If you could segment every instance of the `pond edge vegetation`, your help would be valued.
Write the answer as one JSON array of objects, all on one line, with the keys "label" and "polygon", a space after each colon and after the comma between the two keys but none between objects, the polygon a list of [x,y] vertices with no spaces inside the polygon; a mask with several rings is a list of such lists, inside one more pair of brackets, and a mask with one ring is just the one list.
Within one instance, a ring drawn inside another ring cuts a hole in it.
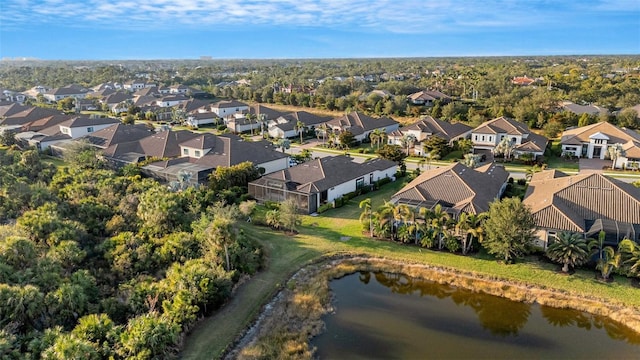
[{"label": "pond edge vegetation", "polygon": [[334,255],[324,257],[302,268],[293,275],[282,289],[265,305],[259,318],[246,330],[225,358],[253,359],[260,358],[313,358],[315,349],[310,345],[310,340],[324,331],[323,315],[333,312],[331,292],[329,286],[330,281],[361,271],[382,272],[402,274],[410,277],[434,282],[472,291],[505,298],[509,300],[558,308],[568,308],[606,317],[618,322],[640,334],[640,307],[631,306],[607,299],[579,294],[564,290],[548,288],[510,279],[451,268],[420,263],[411,263],[362,255]]}]

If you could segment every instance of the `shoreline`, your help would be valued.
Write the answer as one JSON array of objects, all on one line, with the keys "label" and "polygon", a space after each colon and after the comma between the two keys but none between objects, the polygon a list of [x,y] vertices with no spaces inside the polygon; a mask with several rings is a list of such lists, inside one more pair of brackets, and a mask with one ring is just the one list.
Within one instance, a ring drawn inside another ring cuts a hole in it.
[{"label": "shoreline", "polygon": [[301,358],[313,358],[314,349],[310,345],[310,340],[324,330],[322,316],[332,311],[331,296],[328,282],[359,271],[380,271],[392,273],[400,273],[412,277],[449,285],[468,290],[506,298],[510,300],[559,308],[569,308],[607,317],[624,325],[640,334],[640,307],[629,306],[600,298],[572,293],[564,290],[552,289],[517,281],[484,275],[445,267],[416,263],[410,263],[362,255],[329,257],[301,268],[288,280],[286,284],[263,308],[259,316],[242,334],[224,358],[229,359],[235,358],[249,359],[279,354]]}]

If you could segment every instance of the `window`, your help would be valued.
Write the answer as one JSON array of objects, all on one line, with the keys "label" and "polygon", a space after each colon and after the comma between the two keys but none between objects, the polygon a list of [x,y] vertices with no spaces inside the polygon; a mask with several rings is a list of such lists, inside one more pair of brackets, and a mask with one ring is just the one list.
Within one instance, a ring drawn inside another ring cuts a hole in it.
[{"label": "window", "polygon": [[477,141],[478,139],[478,135],[474,135],[474,140]]},{"label": "window", "polygon": [[557,239],[557,233],[554,231],[548,231],[547,234],[548,235],[547,238],[548,241],[553,239]]},{"label": "window", "polygon": [[604,144],[604,140],[602,139],[595,139],[595,144]]},{"label": "window", "polygon": [[189,155],[189,150],[187,148],[183,148],[183,155],[189,156],[187,155]]},{"label": "window", "polygon": [[364,177],[363,177],[356,179],[356,189],[360,189],[364,187]]},{"label": "window", "polygon": [[87,132],[90,133],[94,131],[94,128],[92,127],[87,127]]},{"label": "window", "polygon": [[482,140],[484,142],[485,141],[485,137],[483,134],[481,142]]},{"label": "window", "polygon": [[489,136],[489,140],[490,142],[493,141],[493,137],[491,136]]},{"label": "window", "polygon": [[195,150],[195,157],[199,157],[201,156],[201,152],[199,150]]},{"label": "window", "polygon": [[70,130],[69,132],[69,128],[63,127],[60,128],[62,133],[65,134],[69,134]]}]

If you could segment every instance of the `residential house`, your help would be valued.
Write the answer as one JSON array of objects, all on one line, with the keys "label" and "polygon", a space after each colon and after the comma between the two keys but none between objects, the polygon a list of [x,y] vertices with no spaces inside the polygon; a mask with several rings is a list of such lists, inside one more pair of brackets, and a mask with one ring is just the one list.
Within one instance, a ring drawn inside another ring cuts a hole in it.
[{"label": "residential house", "polygon": [[444,210],[456,218],[461,212],[476,214],[488,211],[490,203],[501,197],[507,185],[509,174],[502,166],[491,163],[474,169],[459,163],[455,163],[448,166],[427,170],[412,181],[392,196],[391,201],[396,204],[405,204],[415,208],[423,208],[432,209],[439,204]]},{"label": "residential house", "polygon": [[73,98],[82,99],[86,97],[90,90],[80,86],[76,85],[70,85],[68,86],[52,89],[43,93],[43,95],[47,100],[52,102],[61,100],[69,97]]},{"label": "residential house", "polygon": [[635,166],[640,166],[640,134],[630,129],[623,128],[619,128],[607,122],[600,122],[591,125],[569,129],[563,132],[561,138],[561,143],[563,154],[569,154],[573,156],[587,158],[597,158],[602,159],[609,158],[608,148],[616,144],[620,144],[625,151],[616,161],[615,168],[632,168]]},{"label": "residential house", "polygon": [[91,133],[80,138],[87,141],[92,145],[101,149],[106,149],[114,145],[124,143],[136,141],[154,134],[154,130],[150,129],[146,124],[128,124],[118,123]]},{"label": "residential house", "polygon": [[378,129],[387,133],[391,133],[399,128],[399,122],[387,117],[375,118],[368,116],[358,112],[352,112],[348,114],[331,120],[325,123],[333,133],[338,133],[349,130],[354,135],[354,139],[360,142],[367,141],[371,132]]},{"label": "residential house", "polygon": [[115,92],[108,95],[100,102],[106,105],[112,113],[117,114],[127,111],[130,104],[133,104],[133,98],[131,94],[127,92]]},{"label": "residential house", "polygon": [[306,129],[311,129],[319,127],[323,123],[327,122],[330,118],[319,116],[303,111],[297,111],[279,117],[267,123],[269,136],[276,138],[292,138],[300,135],[297,126],[298,122],[303,123]]},{"label": "residential house", "polygon": [[560,105],[560,109],[566,111],[571,112],[577,115],[588,114],[597,116],[601,114],[609,114],[609,110],[592,104],[586,105],[581,105],[568,101],[563,101]]},{"label": "residential house", "polygon": [[571,176],[556,170],[547,170],[533,175],[526,192],[523,203],[530,208],[533,214],[537,228],[535,245],[543,249],[562,231],[568,231],[582,234],[586,237],[597,238],[600,231],[605,231],[606,237],[605,244],[615,246],[625,237],[640,242],[640,189],[622,181],[598,173],[580,174]]},{"label": "residential house", "polygon": [[166,95],[156,100],[156,105],[162,107],[172,107],[186,102],[189,101],[189,98],[181,94],[177,95]]},{"label": "residential house", "polygon": [[111,118],[98,118],[83,116],[74,116],[72,118],[40,130],[31,134],[27,133],[23,134],[17,134],[24,139],[28,139],[29,144],[36,147],[42,151],[46,150],[54,144],[65,141],[79,138],[86,135],[103,129],[113,125],[119,123],[119,120]]},{"label": "residential house", "polygon": [[407,97],[410,102],[415,105],[433,106],[436,101],[440,101],[442,103],[449,103],[452,99],[451,97],[439,91],[435,90],[424,90],[411,94]]},{"label": "residential house", "polygon": [[244,111],[248,111],[250,107],[246,104],[235,100],[221,101],[216,103],[211,106],[211,111],[215,113],[220,117],[224,119],[229,115],[236,113],[240,113]]},{"label": "residential house", "polygon": [[451,145],[457,140],[467,138],[474,129],[461,123],[451,123],[434,118],[430,116],[426,116],[420,120],[410,125],[398,129],[388,134],[387,143],[390,145],[402,145],[404,137],[408,135],[415,137],[416,141],[414,145],[414,153],[417,155],[424,155],[424,150],[422,144],[423,141],[433,136],[437,136],[445,140]]},{"label": "residential house", "polygon": [[6,89],[4,89],[0,88],[0,102],[12,102],[23,103],[26,99],[26,95],[22,93]]},{"label": "residential house", "polygon": [[538,82],[538,79],[532,78],[530,78],[525,75],[520,77],[515,77],[511,80],[512,84],[520,86],[529,86],[534,84]]},{"label": "residential house", "polygon": [[180,144],[180,157],[164,161],[155,162],[142,168],[145,173],[157,178],[168,181],[176,181],[179,173],[184,172],[192,173],[192,182],[206,182],[209,174],[222,165],[226,167],[249,161],[259,168],[263,169],[266,174],[287,168],[289,155],[277,151],[271,143],[266,141],[253,142],[244,140],[238,136],[230,134],[218,136],[207,132]]},{"label": "residential house", "polygon": [[216,113],[212,112],[199,112],[198,111],[187,114],[185,120],[185,124],[194,128],[197,128],[203,125],[212,124],[217,124],[220,120]]},{"label": "residential house", "polygon": [[[251,131],[256,129],[259,131],[267,127],[270,120],[274,120],[286,114],[264,106],[260,104],[250,106],[248,111],[241,114],[235,114],[227,120],[226,124],[229,129],[235,133],[239,133]],[[247,118],[247,114],[250,114],[252,121]]]},{"label": "residential house", "polygon": [[134,92],[141,89],[153,87],[156,87],[156,84],[147,82],[143,80],[132,80],[125,82],[122,87],[124,89],[129,91]]},{"label": "residential house", "polygon": [[511,140],[511,144],[514,145],[514,154],[516,157],[524,153],[531,153],[535,156],[543,156],[548,143],[548,139],[535,133],[531,132],[527,125],[512,119],[504,117],[500,117],[483,123],[471,131],[471,139],[474,144],[474,150],[487,150],[494,151],[495,148],[505,137]]},{"label": "residential house", "polygon": [[136,163],[143,160],[151,158],[156,158],[160,159],[167,158],[175,158],[181,156],[182,152],[181,144],[199,136],[199,134],[189,131],[184,130],[180,131],[167,130],[156,132],[148,132],[146,136],[135,139],[131,135],[137,136],[144,134],[140,131],[136,130],[134,134],[128,134],[131,139],[130,141],[122,142],[111,144],[103,151],[103,155],[112,162],[117,164]]},{"label": "residential house", "polygon": [[379,158],[361,163],[356,163],[350,158],[343,155],[331,157],[320,158],[289,168],[268,174],[259,179],[249,183],[249,194],[260,202],[269,201],[279,202],[291,198],[295,199],[301,211],[307,213],[315,213],[320,205],[331,202],[343,195],[371,185],[383,178],[393,178],[397,169],[397,164],[391,161]]}]

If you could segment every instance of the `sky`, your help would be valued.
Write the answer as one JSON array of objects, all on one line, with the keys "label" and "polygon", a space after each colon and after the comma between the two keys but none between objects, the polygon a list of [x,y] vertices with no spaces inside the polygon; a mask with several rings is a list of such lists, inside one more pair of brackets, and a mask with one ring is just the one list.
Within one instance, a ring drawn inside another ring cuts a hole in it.
[{"label": "sky", "polygon": [[640,54],[640,0],[50,0],[0,0],[0,58],[35,58],[48,60],[177,59],[196,59],[203,55],[216,59],[339,58],[476,56],[581,55]]}]

